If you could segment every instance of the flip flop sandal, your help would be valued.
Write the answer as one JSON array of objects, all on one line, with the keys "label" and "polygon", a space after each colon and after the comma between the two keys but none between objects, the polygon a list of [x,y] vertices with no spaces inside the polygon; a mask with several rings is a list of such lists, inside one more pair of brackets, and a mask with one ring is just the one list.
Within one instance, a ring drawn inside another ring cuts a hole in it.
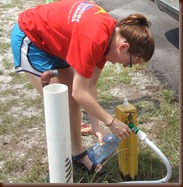
[{"label": "flip flop sandal", "polygon": [[92,129],[90,125],[84,123],[82,124],[81,125],[81,135],[85,136],[93,134],[92,133]]},{"label": "flip flop sandal", "polygon": [[72,156],[72,160],[74,165],[75,166],[82,169],[83,171],[87,171],[89,174],[93,174],[95,173],[100,175],[104,174],[104,171],[96,172],[95,170],[97,166],[98,163],[93,163],[90,171],[83,163],[78,162],[78,160],[79,160],[88,154],[87,150],[85,150],[85,151],[78,155],[74,156]]}]

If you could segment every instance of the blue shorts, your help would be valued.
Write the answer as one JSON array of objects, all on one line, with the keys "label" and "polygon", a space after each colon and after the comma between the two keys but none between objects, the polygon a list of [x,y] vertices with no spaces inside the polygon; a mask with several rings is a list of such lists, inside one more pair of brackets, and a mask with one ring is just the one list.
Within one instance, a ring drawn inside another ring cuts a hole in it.
[{"label": "blue shorts", "polygon": [[70,67],[70,65],[64,60],[52,55],[50,55],[42,50],[35,46],[25,34],[24,32],[20,30],[20,29],[17,22],[12,30],[11,37],[11,45],[14,61],[14,65],[17,72],[24,71],[29,72],[38,76],[39,76],[44,72],[51,69],[58,69]]}]

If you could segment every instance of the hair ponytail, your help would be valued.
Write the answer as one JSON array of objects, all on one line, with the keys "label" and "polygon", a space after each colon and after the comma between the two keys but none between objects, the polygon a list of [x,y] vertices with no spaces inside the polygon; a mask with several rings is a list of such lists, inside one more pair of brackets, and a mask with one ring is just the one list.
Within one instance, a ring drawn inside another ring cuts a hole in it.
[{"label": "hair ponytail", "polygon": [[144,61],[148,61],[152,56],[154,52],[154,40],[152,35],[149,29],[151,27],[151,23],[146,17],[141,14],[132,14],[118,22],[116,26],[120,28],[120,33],[127,41],[130,45],[130,51],[133,55],[141,57]]},{"label": "hair ponytail", "polygon": [[145,17],[141,14],[133,14],[131,15],[130,15],[124,19],[123,19],[119,22],[117,26],[126,25],[133,25],[146,26],[148,28],[152,27],[151,26],[151,22]]}]

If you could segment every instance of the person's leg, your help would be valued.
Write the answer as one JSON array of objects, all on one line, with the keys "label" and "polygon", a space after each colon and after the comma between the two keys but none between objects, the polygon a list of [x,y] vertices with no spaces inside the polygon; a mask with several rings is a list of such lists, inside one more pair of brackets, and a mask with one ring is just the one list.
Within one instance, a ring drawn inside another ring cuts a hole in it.
[{"label": "person's leg", "polygon": [[[72,86],[73,72],[72,68],[65,68],[67,69],[59,70],[57,71],[59,72],[57,77],[53,77],[50,81],[50,84],[56,83],[60,83],[64,84],[68,86],[69,101],[70,119],[70,123],[73,124],[71,127],[72,149],[73,156],[74,155],[76,155],[82,152],[83,151],[82,147],[81,138],[80,126],[77,125],[80,124],[81,120],[80,106],[79,108],[79,106],[72,97],[71,95],[72,91]],[[28,77],[31,81],[33,85],[41,95],[42,97],[43,95],[43,91],[40,77],[34,75],[26,72],[26,73]],[[75,140],[74,142],[73,140],[73,136]],[[74,112],[74,116],[73,114]]]},{"label": "person's leg", "polygon": [[[17,23],[16,23],[12,31],[11,36],[11,43],[12,51],[14,59],[14,65],[17,72],[23,71],[28,73],[26,73],[28,77],[31,81],[33,85],[43,97],[43,90],[41,81],[41,76],[47,71],[53,68],[57,68],[53,65],[56,65],[63,68],[62,70],[59,70],[58,76],[52,78],[50,83],[62,83],[67,85],[69,89],[69,98],[71,129],[72,152],[73,156],[79,154],[83,151],[80,126],[81,122],[81,117],[80,108],[77,103],[72,97],[72,85],[73,77],[74,73],[72,68],[68,66],[66,62],[53,56],[49,55],[43,51],[38,49],[30,40],[20,29]],[[79,160],[84,163],[90,170],[92,163],[87,156],[86,156]],[[65,69],[64,67],[69,67]],[[33,72],[32,73],[27,72]]]},{"label": "person's leg", "polygon": [[73,100],[72,93],[72,85],[73,77],[74,73],[72,68],[70,67],[71,68],[60,69],[58,72],[58,76],[51,79],[51,83],[60,83],[64,84],[68,86],[69,105],[70,116],[71,132],[72,151],[72,155],[76,155],[82,152],[83,150],[82,145],[81,134],[81,130],[80,126],[81,122],[81,116],[80,107],[74,99]]},{"label": "person's leg", "polygon": [[[69,102],[70,120],[71,136],[72,148],[72,152],[73,156],[79,155],[80,154],[84,151],[83,149],[81,135],[81,109],[77,102],[76,102],[72,96],[72,88],[74,72],[72,68],[70,67],[71,68],[60,69],[57,77],[54,77],[51,81],[51,83],[59,82],[68,86],[69,96]],[[78,161],[82,163],[90,170],[91,168],[93,163],[91,161],[88,157],[89,156],[85,156]],[[101,169],[101,164],[98,164],[96,170],[100,171]]]},{"label": "person's leg", "polygon": [[[30,79],[35,89],[36,88],[42,97],[43,93],[42,92],[43,90],[42,91],[42,86],[41,84],[37,84],[38,81],[40,81],[40,78],[36,76],[33,76],[29,73],[27,73],[28,78]],[[81,122],[81,135],[84,136],[91,135],[92,133],[92,129],[91,125],[87,124],[83,122]],[[58,80],[54,79],[53,78],[52,82],[55,81],[55,83],[59,82]],[[36,81],[36,85],[35,83]]]},{"label": "person's leg", "polygon": [[[69,101],[70,121],[71,134],[72,152],[73,156],[79,155],[80,154],[84,151],[83,149],[81,135],[81,111],[80,107],[74,99],[73,100],[72,93],[72,82],[74,73],[72,68],[70,67],[68,68],[58,70],[58,76],[51,79],[50,84],[56,83],[60,83],[64,84],[68,86]],[[33,85],[42,96],[43,94],[42,86],[41,82],[41,78],[32,74],[28,73],[26,73],[28,77],[31,81]],[[90,170],[92,166],[92,163],[88,157],[89,156],[85,156],[78,161],[82,163]],[[102,165],[98,164],[97,167],[97,169]]]}]

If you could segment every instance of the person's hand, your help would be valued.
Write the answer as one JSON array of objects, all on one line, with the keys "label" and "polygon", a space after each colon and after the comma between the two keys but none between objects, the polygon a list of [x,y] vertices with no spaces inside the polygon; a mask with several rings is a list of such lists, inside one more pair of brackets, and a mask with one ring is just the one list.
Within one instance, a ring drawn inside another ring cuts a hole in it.
[{"label": "person's hand", "polygon": [[113,122],[109,127],[111,131],[115,136],[119,138],[119,140],[125,140],[132,132],[132,131],[126,124],[115,118]]},{"label": "person's hand", "polygon": [[56,70],[49,70],[44,72],[43,72],[41,76],[41,81],[42,87],[43,87],[50,84],[50,79],[53,78],[53,77],[58,75],[58,71]]}]

